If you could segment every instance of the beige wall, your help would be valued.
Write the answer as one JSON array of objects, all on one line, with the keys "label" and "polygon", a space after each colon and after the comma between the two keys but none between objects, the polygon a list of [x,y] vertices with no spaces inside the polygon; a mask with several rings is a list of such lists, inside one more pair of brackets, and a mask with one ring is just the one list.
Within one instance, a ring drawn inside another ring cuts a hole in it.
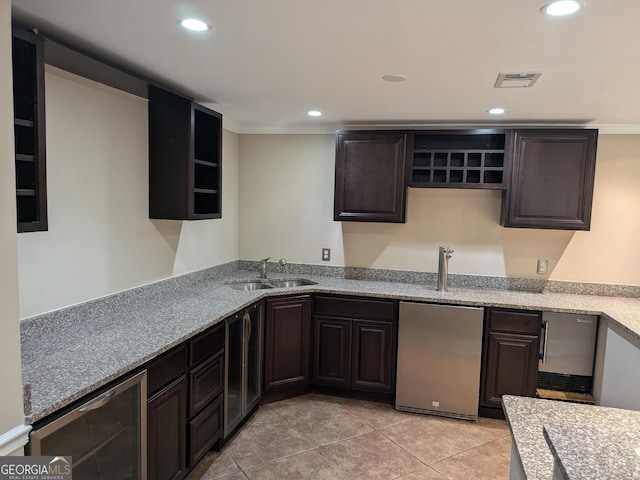
[{"label": "beige wall", "polygon": [[[406,224],[333,222],[334,135],[242,135],[240,141],[240,219],[240,258],[256,259],[268,256],[284,257],[293,262],[436,272],[438,245],[450,245],[455,251],[449,265],[451,273],[541,278],[536,273],[536,261],[540,258],[549,259],[550,279],[640,285],[640,250],[635,247],[640,228],[640,136],[602,135],[599,142],[592,226],[591,232],[575,232],[504,228],[499,225],[501,194],[496,191],[441,189],[409,189]],[[332,261],[328,264],[320,261],[321,247],[332,248]]]},{"label": "beige wall", "polygon": [[0,361],[2,365],[0,372],[0,436],[23,423],[18,300],[18,272],[16,238],[16,213],[14,155],[12,96],[11,37],[11,17],[9,0],[0,0],[0,103],[3,107],[0,111],[0,329]]},{"label": "beige wall", "polygon": [[20,291],[20,314],[22,318],[92,299],[161,279],[238,259],[238,135],[225,131],[223,139],[223,219],[196,221],[148,220],[148,135],[147,104],[145,100],[48,66],[46,70],[47,173],[49,228],[47,232],[26,233],[18,235],[18,252]]}]

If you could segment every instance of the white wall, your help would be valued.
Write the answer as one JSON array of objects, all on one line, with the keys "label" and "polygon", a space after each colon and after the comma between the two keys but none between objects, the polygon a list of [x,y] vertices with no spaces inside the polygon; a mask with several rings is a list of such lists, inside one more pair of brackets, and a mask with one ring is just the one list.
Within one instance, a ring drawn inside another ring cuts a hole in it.
[{"label": "white wall", "polygon": [[240,219],[240,258],[257,259],[268,256],[285,257],[292,262],[320,264],[321,247],[332,248],[332,265],[425,271],[436,272],[438,245],[450,245],[455,251],[449,267],[452,273],[542,278],[536,275],[536,261],[540,258],[549,259],[550,279],[640,285],[640,251],[636,246],[636,239],[640,237],[640,157],[640,135],[602,135],[599,140],[595,192],[591,232],[581,232],[504,228],[499,225],[501,193],[497,191],[443,189],[408,189],[407,224],[333,222],[334,158],[334,135],[242,135],[240,139]]},{"label": "white wall", "polygon": [[17,261],[15,180],[13,126],[12,91],[11,32],[10,0],[0,0],[0,103],[4,106],[0,111],[0,332],[0,387],[0,455],[10,454],[2,445],[3,436],[23,423],[23,411],[21,377],[18,295],[18,265]]},{"label": "white wall", "polygon": [[640,410],[640,377],[636,369],[629,366],[640,365],[640,340],[631,336],[613,323],[601,318],[599,325],[594,374],[594,385],[593,392],[596,404],[603,406],[636,410]]},{"label": "white wall", "polygon": [[238,259],[238,135],[225,131],[223,138],[223,219],[192,221],[148,220],[148,134],[147,101],[49,66],[46,70],[47,175],[49,228],[47,232],[23,233],[18,236],[18,251],[20,294],[20,314],[23,318],[106,295],[161,279]]}]

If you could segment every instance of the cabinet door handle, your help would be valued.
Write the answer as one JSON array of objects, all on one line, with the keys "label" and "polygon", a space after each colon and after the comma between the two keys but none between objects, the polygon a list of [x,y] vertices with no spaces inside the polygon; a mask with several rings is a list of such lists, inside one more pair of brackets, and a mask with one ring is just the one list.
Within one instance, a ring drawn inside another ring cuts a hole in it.
[{"label": "cabinet door handle", "polygon": [[78,408],[78,411],[82,412],[94,410],[100,408],[106,404],[111,400],[115,393],[115,389],[112,389],[97,397],[91,400],[85,404]]},{"label": "cabinet door handle", "polygon": [[248,342],[251,338],[252,332],[252,326],[251,317],[248,312],[246,315],[247,319],[247,330],[248,328],[247,340]]},{"label": "cabinet door handle", "polygon": [[544,332],[542,340],[542,344],[540,346],[540,351],[539,356],[540,362],[544,364],[546,360],[547,350],[547,344],[549,328],[549,321],[543,320],[541,328]]}]

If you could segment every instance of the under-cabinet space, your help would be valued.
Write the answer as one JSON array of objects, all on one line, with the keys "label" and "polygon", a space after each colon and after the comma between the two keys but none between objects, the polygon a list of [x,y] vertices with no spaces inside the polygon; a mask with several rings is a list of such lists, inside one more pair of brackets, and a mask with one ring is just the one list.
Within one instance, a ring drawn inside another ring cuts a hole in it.
[{"label": "under-cabinet space", "polygon": [[14,27],[12,35],[14,137],[16,181],[17,232],[45,231],[48,229],[46,191],[44,89],[44,72],[43,41],[39,36],[29,31]]},{"label": "under-cabinet space", "polygon": [[409,174],[408,185],[412,187],[484,188],[503,189],[505,182],[505,133],[501,131],[441,131],[415,132],[409,135],[409,157],[413,159]]},{"label": "under-cabinet space", "polygon": [[149,218],[188,220],[221,218],[221,166],[222,116],[218,113],[195,103],[190,99],[154,86],[149,86]]}]

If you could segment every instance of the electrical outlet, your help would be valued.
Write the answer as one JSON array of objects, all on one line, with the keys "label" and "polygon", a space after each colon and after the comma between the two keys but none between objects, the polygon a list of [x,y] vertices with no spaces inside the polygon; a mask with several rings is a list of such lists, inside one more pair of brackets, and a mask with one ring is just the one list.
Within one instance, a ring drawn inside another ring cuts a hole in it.
[{"label": "electrical outlet", "polygon": [[548,273],[548,260],[546,259],[538,259],[537,262],[537,274],[542,275],[547,275]]},{"label": "electrical outlet", "polygon": [[322,261],[330,261],[331,255],[331,249],[329,248],[322,248]]},{"label": "electrical outlet", "polygon": [[432,407],[435,408],[439,408],[440,406],[440,402],[438,401],[432,401]]}]

